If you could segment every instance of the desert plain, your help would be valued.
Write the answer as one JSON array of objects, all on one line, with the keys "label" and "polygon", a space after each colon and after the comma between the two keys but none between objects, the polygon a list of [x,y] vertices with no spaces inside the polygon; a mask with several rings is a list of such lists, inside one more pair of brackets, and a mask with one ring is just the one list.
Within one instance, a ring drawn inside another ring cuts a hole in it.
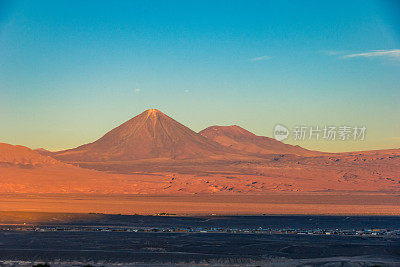
[{"label": "desert plain", "polygon": [[324,153],[286,144],[271,138],[256,135],[238,126],[213,126],[197,133],[157,110],[153,109],[146,111],[107,133],[97,141],[68,150],[52,152],[44,149],[33,150],[26,147],[0,143],[0,211],[23,211],[136,214],[219,215],[301,214],[400,215],[400,149],[349,152],[345,153]]}]

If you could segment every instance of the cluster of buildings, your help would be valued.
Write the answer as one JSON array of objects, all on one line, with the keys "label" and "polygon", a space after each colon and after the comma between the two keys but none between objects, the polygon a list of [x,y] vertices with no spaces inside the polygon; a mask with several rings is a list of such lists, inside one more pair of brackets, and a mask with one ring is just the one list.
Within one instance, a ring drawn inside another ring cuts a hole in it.
[{"label": "cluster of buildings", "polygon": [[238,228],[208,227],[203,228],[201,227],[192,228],[160,227],[149,228],[137,227],[96,226],[44,226],[12,225],[10,226],[0,226],[0,231],[31,231],[40,232],[63,231],[86,232],[84,231],[93,232],[125,232],[148,233],[221,233],[244,234],[283,234],[306,235],[329,235],[352,236],[364,236],[377,237],[381,236],[400,237],[400,229],[393,230],[393,229],[351,229],[352,230],[344,229],[291,229],[293,228],[277,229],[266,228],[260,227],[255,229],[245,228],[244,229]]}]

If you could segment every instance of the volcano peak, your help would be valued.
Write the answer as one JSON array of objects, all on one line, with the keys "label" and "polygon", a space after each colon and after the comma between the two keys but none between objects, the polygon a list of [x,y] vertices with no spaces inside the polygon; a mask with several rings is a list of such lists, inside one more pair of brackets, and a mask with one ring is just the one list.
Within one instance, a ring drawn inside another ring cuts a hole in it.
[{"label": "volcano peak", "polygon": [[153,158],[168,158],[173,159],[186,158],[202,158],[217,155],[225,154],[227,149],[216,142],[208,139],[176,121],[157,109],[148,109],[107,133],[101,138],[94,142],[69,150],[56,152],[53,154],[56,158],[69,161],[118,161]]},{"label": "volcano peak", "polygon": [[164,113],[157,109],[149,109],[147,110],[143,113],[147,113],[149,115],[155,116],[160,114],[164,115]]}]

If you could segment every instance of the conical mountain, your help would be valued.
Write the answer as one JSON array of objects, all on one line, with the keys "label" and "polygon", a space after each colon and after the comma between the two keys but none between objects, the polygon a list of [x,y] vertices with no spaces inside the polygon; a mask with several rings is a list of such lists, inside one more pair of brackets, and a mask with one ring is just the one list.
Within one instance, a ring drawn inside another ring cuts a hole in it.
[{"label": "conical mountain", "polygon": [[236,125],[230,126],[211,126],[199,132],[201,135],[222,145],[245,153],[258,154],[284,154],[307,155],[314,155],[319,153],[317,152],[308,150],[298,146],[289,145],[271,138],[262,136],[258,136]]},{"label": "conical mountain", "polygon": [[53,153],[54,157],[61,160],[82,162],[85,161],[126,161],[140,159],[157,158],[176,159],[201,158],[224,154],[231,150],[195,132],[156,109],[149,109],[112,130],[96,141],[92,143],[86,144],[73,149]]}]

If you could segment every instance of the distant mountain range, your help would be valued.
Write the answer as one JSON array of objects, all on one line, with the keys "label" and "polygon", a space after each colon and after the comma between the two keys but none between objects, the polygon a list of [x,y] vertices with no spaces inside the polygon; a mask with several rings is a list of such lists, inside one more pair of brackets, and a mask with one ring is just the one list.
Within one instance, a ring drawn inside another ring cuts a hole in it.
[{"label": "distant mountain range", "polygon": [[286,144],[270,138],[256,135],[238,126],[212,126],[197,133],[155,109],[149,109],[107,133],[96,141],[72,149],[55,152],[39,149],[35,151],[25,147],[0,143],[0,192],[27,193],[41,192],[52,193],[73,193],[154,194],[264,194],[271,192],[332,192],[353,193],[357,192],[387,194],[400,193],[400,149],[381,150],[345,153],[324,153]]},{"label": "distant mountain range", "polygon": [[96,141],[76,148],[52,153],[47,151],[38,150],[38,152],[55,157],[60,160],[74,162],[92,162],[123,161],[160,158],[167,159],[193,159],[216,158],[221,157],[226,158],[231,156],[246,155],[260,156],[267,154],[318,155],[318,152],[307,150],[298,146],[288,145],[271,138],[258,136],[238,126],[213,126],[197,133],[156,109],[149,109],[112,130]]}]

